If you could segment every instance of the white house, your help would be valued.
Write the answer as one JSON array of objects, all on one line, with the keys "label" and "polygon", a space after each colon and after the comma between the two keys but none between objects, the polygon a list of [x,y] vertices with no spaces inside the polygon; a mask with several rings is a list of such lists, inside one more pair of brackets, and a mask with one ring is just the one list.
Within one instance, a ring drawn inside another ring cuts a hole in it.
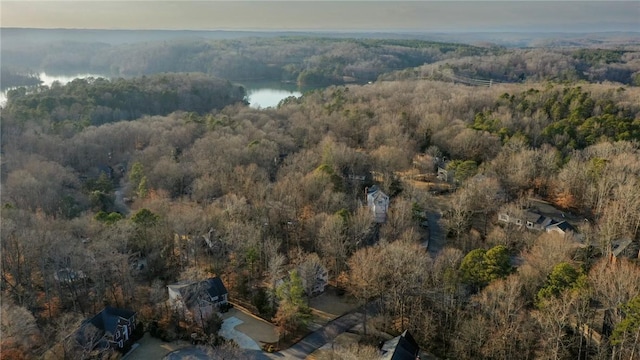
[{"label": "white house", "polygon": [[376,223],[383,223],[386,221],[389,204],[389,196],[382,192],[377,185],[375,185],[366,189],[367,205],[372,212]]}]

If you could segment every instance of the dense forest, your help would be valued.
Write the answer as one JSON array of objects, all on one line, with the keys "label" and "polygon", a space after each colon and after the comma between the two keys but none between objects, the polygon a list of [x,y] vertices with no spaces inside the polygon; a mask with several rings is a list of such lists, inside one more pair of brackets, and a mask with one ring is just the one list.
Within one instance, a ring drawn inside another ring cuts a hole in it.
[{"label": "dense forest", "polygon": [[[223,276],[232,297],[276,324],[282,335],[304,331],[309,309],[276,284],[289,270],[319,263],[328,270],[330,284],[362,303],[377,305],[366,328],[397,334],[408,328],[422,348],[439,357],[462,359],[632,359],[640,354],[640,89],[638,85],[640,55],[629,50],[512,50],[410,41],[376,40],[276,39],[210,42],[192,41],[97,47],[92,56],[44,59],[50,63],[138,76],[128,79],[78,79],[66,85],[12,90],[2,114],[2,354],[14,359],[38,357],[66,339],[62,336],[77,327],[77,320],[99,311],[105,304],[136,309],[144,323],[157,323],[166,336],[180,337],[180,327],[163,302],[169,282],[216,274]],[[272,76],[337,84],[283,100],[276,108],[252,109],[244,103],[244,89],[210,75],[227,78]],[[497,221],[500,213],[518,214],[530,209],[536,200],[554,208],[576,230],[564,236]],[[365,191],[375,184],[391,197],[386,223],[375,223],[366,203]],[[57,358],[80,359],[88,353],[64,345]],[[347,75],[363,81],[381,76],[379,81],[363,85],[341,85]],[[58,281],[60,269],[82,274],[79,281]],[[459,79],[495,79],[489,86],[474,86]],[[438,168],[456,173],[451,181],[436,180]],[[131,267],[132,258],[145,260],[145,270]],[[433,225],[442,229],[441,245],[435,242]],[[624,240],[627,256],[616,249]],[[428,252],[421,244],[430,239]]]},{"label": "dense forest", "polygon": [[609,81],[640,85],[640,57],[637,46],[609,48],[558,48],[510,49],[486,43],[476,46],[457,43],[445,43],[414,39],[379,39],[371,38],[353,39],[289,36],[288,37],[220,39],[174,39],[137,43],[109,44],[101,42],[54,41],[44,46],[17,44],[3,48],[3,68],[11,67],[16,74],[28,70],[52,73],[96,73],[114,77],[128,77],[146,75],[162,72],[201,72],[213,76],[236,81],[261,80],[291,81],[303,85],[323,86],[354,82],[363,83],[376,80],[382,74],[387,79],[426,77],[441,81],[449,74],[470,78],[492,79],[497,82],[514,82],[550,80],[567,81],[587,80],[592,82]]},{"label": "dense forest", "polygon": [[7,96],[9,103],[4,109],[9,118],[21,121],[35,120],[54,127],[67,126],[83,127],[139,118],[143,115],[166,115],[178,110],[203,114],[215,109],[221,109],[226,106],[244,100],[245,92],[243,88],[228,81],[209,77],[203,74],[193,73],[178,74],[166,73],[128,80],[121,78],[111,81],[101,78],[76,79],[65,86],[55,82],[51,87],[41,86],[27,95],[27,89],[22,87],[8,91]]},{"label": "dense forest", "polygon": [[499,53],[494,53],[490,56],[471,56],[434,62],[416,68],[406,69],[384,75],[381,77],[388,80],[397,79],[407,79],[428,78],[436,80],[457,80],[464,83],[474,79],[492,80],[499,82],[548,81],[571,83],[578,81],[600,82],[605,81],[611,81],[625,84],[640,85],[640,58],[637,50],[628,50],[597,48],[563,48],[551,50],[540,47],[531,49],[516,49]]},{"label": "dense forest", "polygon": [[486,54],[488,49],[462,44],[429,42],[419,40],[345,39],[292,37],[270,38],[272,39],[254,38],[226,40],[193,40],[181,39],[140,43],[112,45],[101,43],[55,42],[47,46],[15,46],[3,50],[3,64],[36,69],[51,73],[80,72],[98,73],[113,76],[137,76],[163,72],[201,72],[214,76],[232,80],[281,80],[296,81],[303,85],[328,85],[354,81],[363,82],[374,80],[381,74],[391,70],[412,67],[444,59]]}]

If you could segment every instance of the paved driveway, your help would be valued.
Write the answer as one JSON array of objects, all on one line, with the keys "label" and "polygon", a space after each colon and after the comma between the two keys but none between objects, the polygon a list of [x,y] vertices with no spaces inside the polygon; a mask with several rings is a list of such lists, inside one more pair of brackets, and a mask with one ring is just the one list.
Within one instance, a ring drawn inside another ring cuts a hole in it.
[{"label": "paved driveway", "polygon": [[176,350],[166,355],[163,359],[164,360],[209,360],[210,358],[204,351],[196,347],[188,347],[182,349]]},{"label": "paved driveway", "polygon": [[431,255],[434,256],[445,246],[446,242],[446,237],[440,225],[440,221],[441,217],[439,213],[432,212],[427,214],[427,219],[429,226],[429,233],[428,250]]},{"label": "paved driveway", "polygon": [[354,312],[335,319],[323,327],[311,333],[289,348],[272,354],[271,358],[298,359],[304,359],[319,348],[347,330],[362,322],[363,314],[360,312]]},{"label": "paved driveway", "polygon": [[[222,355],[218,353],[217,354],[215,349],[211,350],[209,355],[200,348],[193,346],[181,349],[180,349],[166,355],[162,360],[206,360],[219,359],[256,360],[272,360],[272,358],[268,357],[264,352],[255,350],[241,350],[235,351],[231,354]],[[156,360],[158,359],[153,359],[149,358],[149,360]]]},{"label": "paved driveway", "polygon": [[[289,348],[275,353],[268,353],[261,351],[256,341],[236,329],[236,327],[242,325],[243,321],[233,316],[228,317],[223,323],[220,334],[224,337],[232,338],[244,349],[243,360],[274,360],[305,359],[312,353],[319,348],[347,330],[362,322],[363,314],[360,308],[331,321],[321,328],[311,333]],[[186,359],[195,360],[204,360],[209,358],[204,352],[196,347],[190,346],[167,353],[169,349],[165,348],[160,348],[158,352],[153,354],[142,351],[140,352],[136,351],[133,353],[139,356],[135,359],[159,359],[165,356],[163,359],[170,360],[182,360]],[[369,310],[369,315],[373,315],[373,310],[370,303]],[[159,344],[155,344],[157,349]]]},{"label": "paved driveway", "polygon": [[187,342],[183,341],[165,342],[153,337],[148,332],[144,334],[143,338],[138,341],[139,346],[128,354],[125,356],[126,360],[139,360],[160,359],[167,354],[171,352],[191,345]]},{"label": "paved driveway", "polygon": [[243,333],[235,329],[235,327],[243,323],[243,321],[234,316],[228,318],[224,320],[220,330],[219,335],[223,337],[228,340],[234,340],[238,345],[241,349],[257,350],[261,349],[257,342],[250,337]]}]

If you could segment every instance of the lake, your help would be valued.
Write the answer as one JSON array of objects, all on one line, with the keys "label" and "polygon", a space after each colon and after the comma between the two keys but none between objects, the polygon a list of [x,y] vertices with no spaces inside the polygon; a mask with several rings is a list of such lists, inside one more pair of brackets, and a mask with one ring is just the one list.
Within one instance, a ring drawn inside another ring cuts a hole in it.
[{"label": "lake", "polygon": [[[240,83],[244,86],[247,93],[247,99],[252,108],[263,108],[276,107],[281,100],[291,96],[301,97],[302,93],[295,84],[283,83],[275,81],[265,81],[261,82],[246,82]],[[108,76],[97,74],[56,75],[49,75],[43,72],[39,74],[40,80],[42,80],[44,85],[50,86],[55,81],[65,84],[77,78],[96,77],[101,77],[110,78]],[[0,92],[0,106],[5,106],[7,98],[7,93],[10,89]]]},{"label": "lake", "polygon": [[291,96],[300,97],[302,93],[296,84],[285,83],[274,81],[269,81],[267,82],[245,82],[240,84],[244,86],[247,93],[247,99],[251,108],[263,108],[276,107],[281,100]]}]

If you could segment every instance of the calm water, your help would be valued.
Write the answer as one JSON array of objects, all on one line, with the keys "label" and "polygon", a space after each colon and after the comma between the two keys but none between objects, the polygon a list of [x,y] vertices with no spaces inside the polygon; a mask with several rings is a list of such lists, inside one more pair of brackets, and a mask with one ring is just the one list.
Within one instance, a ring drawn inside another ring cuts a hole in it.
[{"label": "calm water", "polygon": [[[300,97],[302,93],[295,84],[288,84],[277,82],[253,82],[251,83],[242,83],[247,92],[247,98],[252,108],[263,108],[276,107],[280,101],[290,96]],[[70,82],[76,78],[97,77],[103,77],[108,78],[108,76],[97,74],[83,74],[55,76],[40,72],[39,76],[44,85],[50,86],[53,82],[57,81],[63,84]],[[7,90],[0,92],[0,106],[4,106],[7,99]]]},{"label": "calm water", "polygon": [[257,82],[253,83],[244,83],[242,84],[245,88],[247,92],[247,98],[252,108],[263,108],[276,107],[281,100],[291,96],[300,97],[302,93],[295,84],[288,84],[277,82]]}]

